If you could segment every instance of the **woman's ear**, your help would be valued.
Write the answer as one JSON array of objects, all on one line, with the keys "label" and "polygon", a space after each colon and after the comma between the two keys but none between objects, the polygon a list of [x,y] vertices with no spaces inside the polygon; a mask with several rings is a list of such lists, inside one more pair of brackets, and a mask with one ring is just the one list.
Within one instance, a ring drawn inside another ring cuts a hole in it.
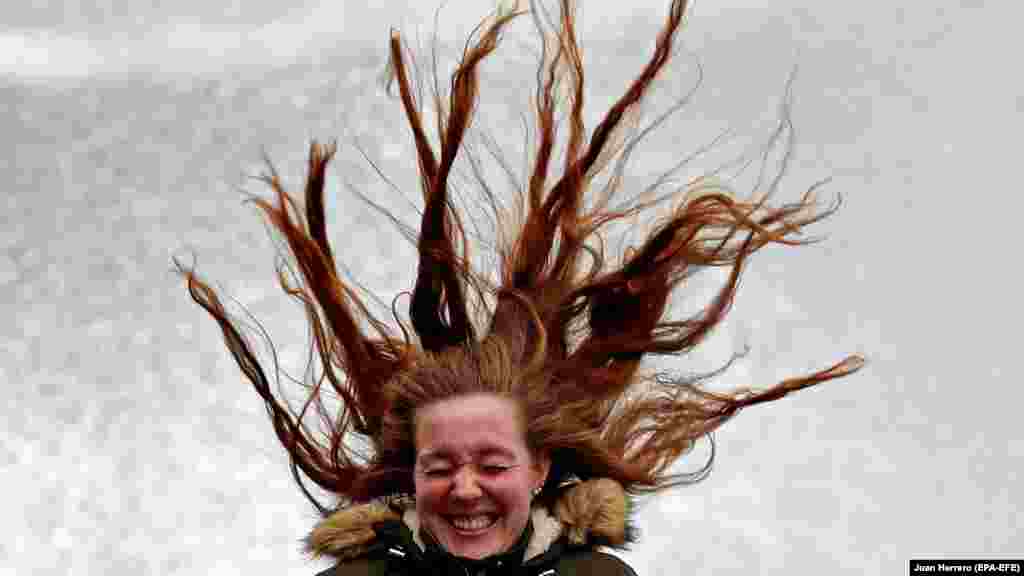
[{"label": "woman's ear", "polygon": [[545,451],[539,452],[534,458],[534,470],[536,474],[535,479],[535,487],[540,488],[545,484],[550,469],[551,459],[549,451]]}]

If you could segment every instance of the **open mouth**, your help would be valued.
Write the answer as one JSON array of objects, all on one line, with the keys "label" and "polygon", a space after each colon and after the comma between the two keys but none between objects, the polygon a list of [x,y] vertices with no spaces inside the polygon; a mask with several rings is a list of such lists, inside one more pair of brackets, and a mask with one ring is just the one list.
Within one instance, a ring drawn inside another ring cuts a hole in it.
[{"label": "open mouth", "polygon": [[468,535],[479,534],[485,532],[494,526],[500,516],[487,514],[473,517],[455,516],[446,516],[445,518],[450,526],[458,533]]}]

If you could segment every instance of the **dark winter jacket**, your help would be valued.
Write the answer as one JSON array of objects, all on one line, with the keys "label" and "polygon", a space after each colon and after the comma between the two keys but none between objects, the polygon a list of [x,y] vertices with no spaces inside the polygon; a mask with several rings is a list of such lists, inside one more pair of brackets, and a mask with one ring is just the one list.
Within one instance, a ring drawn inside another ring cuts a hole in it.
[{"label": "dark winter jacket", "polygon": [[414,505],[410,500],[372,503],[354,506],[336,512],[318,524],[306,539],[307,550],[316,556],[330,556],[339,560],[338,564],[316,576],[634,576],[635,572],[619,558],[601,551],[599,546],[622,550],[636,541],[636,531],[630,517],[634,506],[618,482],[605,478],[574,483],[563,487],[549,505],[535,501],[524,533],[509,551],[480,560],[473,560],[454,556],[442,549],[427,531],[420,531]]}]

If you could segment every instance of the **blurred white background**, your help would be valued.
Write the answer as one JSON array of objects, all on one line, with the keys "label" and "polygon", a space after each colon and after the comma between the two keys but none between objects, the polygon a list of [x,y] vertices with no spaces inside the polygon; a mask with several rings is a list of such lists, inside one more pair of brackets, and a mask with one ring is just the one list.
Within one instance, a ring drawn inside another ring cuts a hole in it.
[{"label": "blurred white background", "polygon": [[[342,1],[145,3],[70,1],[7,6],[0,29],[0,141],[6,186],[0,236],[0,379],[6,387],[0,465],[5,498],[0,555],[1,574],[312,574],[330,564],[306,560],[298,543],[316,516],[294,484],[259,398],[226,353],[217,328],[171,272],[171,257],[198,253],[198,272],[247,307],[270,332],[287,372],[301,377],[309,341],[302,310],[280,293],[273,272],[275,251],[255,207],[242,205],[238,187],[266,196],[268,191],[252,180],[265,148],[294,193],[300,191],[310,137],[342,144],[329,184],[328,225],[339,259],[386,301],[411,286],[412,252],[388,224],[356,200],[344,180],[401,213],[405,201],[380,180],[350,144],[354,137],[410,199],[419,197],[410,137],[399,104],[383,95],[376,82],[385,65],[389,26],[400,28],[410,43],[427,47],[437,2],[346,3]],[[706,482],[653,499],[639,517],[642,541],[624,557],[641,574],[903,573],[911,557],[1021,557],[1024,553],[1018,513],[1024,504],[1017,482],[1024,441],[1019,424],[1019,283],[1013,230],[1022,204],[1015,168],[1024,99],[1019,65],[1021,4],[1009,2],[787,0],[769,3],[703,0],[692,7],[676,59],[646,111],[649,120],[693,84],[698,56],[706,74],[695,100],[636,151],[631,169],[635,189],[730,126],[751,143],[768,135],[792,67],[795,158],[777,198],[788,202],[821,178],[833,178],[821,198],[845,197],[841,212],[810,232],[829,236],[821,245],[797,249],[768,248],[752,260],[728,323],[694,356],[671,366],[692,371],[719,366],[745,341],[752,352],[715,386],[764,385],[826,366],[853,352],[867,355],[870,364],[858,374],[743,413],[716,434],[716,468]],[[581,2],[579,27],[587,66],[590,129],[648,57],[669,1]],[[532,95],[534,34],[528,18],[521,18],[482,69],[483,93],[476,126],[492,131],[519,167],[522,137],[517,117]],[[438,20],[443,75],[449,70],[467,35],[494,3],[450,0]],[[713,282],[679,294],[680,301],[697,301]],[[697,160],[689,177],[715,167]]]}]

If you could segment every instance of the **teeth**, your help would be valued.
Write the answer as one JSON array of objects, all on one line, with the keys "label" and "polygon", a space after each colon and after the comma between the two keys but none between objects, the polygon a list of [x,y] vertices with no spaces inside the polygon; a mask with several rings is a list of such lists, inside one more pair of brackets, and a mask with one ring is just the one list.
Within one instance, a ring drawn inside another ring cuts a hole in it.
[{"label": "teeth", "polygon": [[456,527],[463,530],[479,530],[487,527],[492,524],[490,516],[485,515],[470,517],[463,517],[451,518],[450,522]]}]

